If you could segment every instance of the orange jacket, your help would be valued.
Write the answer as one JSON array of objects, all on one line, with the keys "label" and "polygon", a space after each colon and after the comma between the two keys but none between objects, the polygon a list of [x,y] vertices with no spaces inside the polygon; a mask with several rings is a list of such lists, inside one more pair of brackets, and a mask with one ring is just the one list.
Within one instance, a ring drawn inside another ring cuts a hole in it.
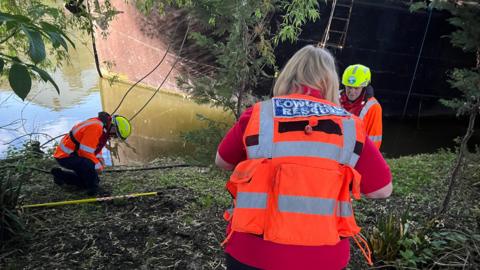
[{"label": "orange jacket", "polygon": [[364,105],[360,112],[359,117],[363,120],[366,132],[368,136],[379,150],[382,142],[382,108],[378,101],[374,97],[370,97]]},{"label": "orange jacket", "polygon": [[[59,159],[68,157],[76,151],[79,156],[90,159],[95,165],[95,169],[103,169],[103,165],[99,159],[102,155],[101,149],[97,149],[102,136],[106,131],[101,120],[97,118],[92,118],[76,124],[69,133],[63,137],[56,149],[54,156],[55,158]],[[75,139],[79,143],[77,150],[76,147]]]},{"label": "orange jacket", "polygon": [[244,232],[262,235],[265,240],[283,244],[319,246],[337,244],[341,237],[355,236],[361,230],[356,224],[351,203],[350,190],[357,200],[360,196],[360,175],[354,168],[362,149],[365,139],[363,124],[357,117],[328,101],[300,94],[293,94],[276,98],[255,104],[244,135],[244,142],[247,152],[247,159],[236,166],[226,186],[234,199],[233,212],[226,212],[225,217],[232,220],[232,231]]}]

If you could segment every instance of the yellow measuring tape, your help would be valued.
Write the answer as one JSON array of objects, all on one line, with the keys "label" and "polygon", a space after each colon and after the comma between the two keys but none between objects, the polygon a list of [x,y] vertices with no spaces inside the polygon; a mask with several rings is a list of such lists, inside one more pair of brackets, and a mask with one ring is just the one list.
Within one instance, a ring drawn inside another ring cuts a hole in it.
[{"label": "yellow measuring tape", "polygon": [[23,209],[27,208],[46,207],[60,206],[65,205],[78,204],[94,202],[99,202],[108,201],[116,199],[122,199],[138,197],[145,196],[153,196],[158,195],[158,192],[148,192],[144,193],[137,193],[125,195],[112,196],[106,197],[91,198],[76,200],[54,202],[35,204],[26,205],[19,207]]}]

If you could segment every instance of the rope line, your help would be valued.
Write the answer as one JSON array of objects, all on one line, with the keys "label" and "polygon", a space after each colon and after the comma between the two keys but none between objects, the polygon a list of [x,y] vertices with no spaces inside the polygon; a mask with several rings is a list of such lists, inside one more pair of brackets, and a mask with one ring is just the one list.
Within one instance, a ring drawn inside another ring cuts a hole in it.
[{"label": "rope line", "polygon": [[[115,114],[122,104],[132,89],[142,81],[149,76],[161,65],[168,54],[170,49],[173,42],[173,38],[174,37],[172,37],[167,48],[167,49],[164,54],[160,61],[158,62],[156,66],[140,79],[135,82],[126,92],[123,96],[120,102],[115,109],[111,114],[111,115]],[[180,22],[179,21],[176,25],[173,36],[176,34]]]},{"label": "rope line", "polygon": [[428,32],[429,26],[431,20],[432,12],[433,8],[430,6],[428,7],[429,13],[428,18],[420,49],[417,59],[409,89],[407,97],[405,103],[402,115],[402,119],[404,119],[408,105],[408,104],[411,94],[413,88],[414,82],[419,64],[425,41]]},{"label": "rope line", "polygon": [[184,46],[188,33],[190,29],[190,24],[188,24],[187,29],[183,38],[181,46],[177,54],[177,56],[175,61],[172,65],[169,71],[162,82],[158,87],[151,97],[149,99],[129,120],[129,121],[133,121],[133,120],[139,113],[143,111],[143,110],[150,102],[159,91],[170,75],[173,70],[180,59],[180,56]]}]

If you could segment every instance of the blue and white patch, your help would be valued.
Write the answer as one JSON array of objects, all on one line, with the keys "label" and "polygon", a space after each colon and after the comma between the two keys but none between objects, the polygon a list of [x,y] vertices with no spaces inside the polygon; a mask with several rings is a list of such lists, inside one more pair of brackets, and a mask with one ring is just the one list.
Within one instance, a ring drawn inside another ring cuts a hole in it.
[{"label": "blue and white patch", "polygon": [[273,105],[274,113],[275,117],[298,117],[319,116],[330,115],[343,116],[347,116],[351,114],[341,108],[318,102],[308,100],[298,99],[273,98]]},{"label": "blue and white patch", "polygon": [[352,85],[355,84],[356,80],[357,79],[353,76],[350,76],[348,79],[348,83]]}]

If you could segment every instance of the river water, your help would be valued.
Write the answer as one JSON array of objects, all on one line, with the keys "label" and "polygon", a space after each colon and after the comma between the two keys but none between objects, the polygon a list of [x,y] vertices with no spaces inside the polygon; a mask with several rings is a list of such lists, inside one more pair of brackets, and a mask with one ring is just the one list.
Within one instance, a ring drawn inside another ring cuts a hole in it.
[{"label": "river water", "polygon": [[[26,139],[34,139],[43,143],[51,138],[68,132],[74,124],[94,116],[101,110],[112,112],[130,85],[120,83],[110,84],[108,80],[99,79],[94,64],[93,55],[88,45],[79,44],[71,55],[71,64],[65,65],[52,73],[54,79],[62,90],[59,96],[50,84],[35,82],[31,92],[24,102],[14,95],[6,82],[0,83],[0,157],[5,157],[9,146],[20,147]],[[201,114],[213,119],[232,122],[232,117],[218,109],[213,109],[205,105],[199,105],[181,96],[159,92],[145,109],[134,119],[132,136],[125,142],[114,141],[111,146],[115,150],[113,155],[108,151],[104,151],[105,159],[112,164],[138,164],[145,163],[157,158],[181,155],[188,151],[180,137],[180,133],[201,127],[202,123],[196,119],[196,114]],[[453,146],[453,139],[465,133],[466,119],[449,119],[418,118],[407,121],[396,121],[384,118],[384,140],[381,151],[390,157],[418,153],[433,152],[440,148]],[[128,96],[118,112],[128,118],[134,115],[150,97],[154,92],[150,89],[136,87]],[[478,131],[472,139],[472,145],[480,142]],[[23,135],[34,133],[30,136]]]},{"label": "river water", "polygon": [[[43,143],[56,136],[68,132],[74,124],[94,116],[100,111],[112,112],[117,106],[129,86],[121,83],[111,84],[108,80],[100,79],[96,71],[92,53],[88,45],[78,44],[76,50],[72,51],[71,64],[65,65],[51,74],[60,88],[60,96],[50,84],[35,82],[30,93],[25,101],[16,97],[4,81],[0,86],[0,128],[0,153],[0,157],[5,157],[9,147],[20,147],[27,139],[34,139]],[[199,105],[179,95],[159,92],[142,112],[132,121],[133,131],[132,136],[125,142],[114,141],[111,146],[115,155],[108,151],[104,151],[104,157],[111,164],[138,164],[147,162],[157,158],[181,155],[188,151],[180,137],[180,133],[201,127],[202,123],[196,118],[196,114],[201,114],[209,118],[217,120],[232,121],[231,117],[221,110],[204,105]],[[127,97],[117,113],[129,118],[141,108],[155,91],[137,86]],[[27,134],[32,136],[23,136]]]}]

